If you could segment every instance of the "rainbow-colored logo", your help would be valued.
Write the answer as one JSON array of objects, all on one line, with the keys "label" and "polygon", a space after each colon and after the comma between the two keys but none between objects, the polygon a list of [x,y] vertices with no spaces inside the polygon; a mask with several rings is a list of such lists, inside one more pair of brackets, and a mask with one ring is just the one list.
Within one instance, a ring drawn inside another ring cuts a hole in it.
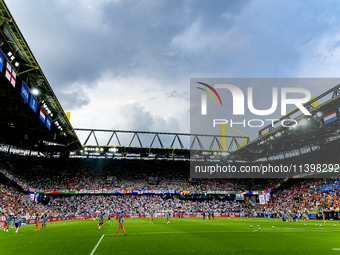
[{"label": "rainbow-colored logo", "polygon": [[[206,94],[202,94],[201,101],[201,113],[202,115],[206,115],[207,113],[207,98]],[[222,107],[222,102],[220,97],[216,90],[211,86],[205,83],[200,82],[196,82],[198,83],[205,86],[211,90],[217,97]],[[198,87],[197,88],[207,93],[213,100],[215,104],[216,106],[217,104],[217,103],[212,93],[208,90],[204,88]]]},{"label": "rainbow-colored logo", "polygon": [[[217,97],[218,98],[221,105],[222,107],[222,102],[220,97],[216,90],[211,86],[207,84],[200,82],[196,82],[198,83],[205,86],[211,90]],[[199,87],[197,87],[197,88],[206,92],[213,100],[215,104],[216,105],[217,105],[216,101],[214,97],[211,92],[206,89]]]}]

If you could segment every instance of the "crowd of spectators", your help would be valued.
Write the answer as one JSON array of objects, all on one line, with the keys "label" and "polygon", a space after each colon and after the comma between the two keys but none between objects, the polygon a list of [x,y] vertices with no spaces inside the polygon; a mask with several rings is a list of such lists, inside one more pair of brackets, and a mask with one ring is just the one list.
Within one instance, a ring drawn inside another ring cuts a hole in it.
[{"label": "crowd of spectators", "polygon": [[299,214],[305,211],[340,211],[339,192],[339,187],[332,190],[314,192],[316,188],[321,185],[338,183],[339,179],[310,179],[308,180],[298,180],[290,187],[277,194],[273,194],[271,199],[267,204],[254,206],[244,201],[221,200],[216,197],[207,196],[207,199],[181,199],[181,196],[145,195],[85,195],[63,196],[51,196],[51,199],[47,205],[31,200],[30,195],[19,192],[0,184],[0,214],[5,211],[11,213],[18,212],[22,215],[28,217],[47,212],[56,215],[70,216],[83,215],[84,213],[95,214],[102,212],[106,214],[123,211],[128,215],[147,215],[151,213],[177,212],[181,211],[188,215],[196,215],[212,212],[216,214],[239,213],[245,213],[250,212],[253,216],[264,212],[267,213],[294,212]]},{"label": "crowd of spectators", "polygon": [[[65,160],[55,159],[23,157],[16,155],[0,155],[0,172],[24,189],[28,188],[43,191],[58,190],[62,191],[75,190],[137,190],[225,191],[270,190],[282,179],[204,179],[190,180],[189,171],[189,162],[184,161],[140,160],[90,159],[71,159]],[[211,211],[217,213],[253,211],[253,213],[266,212],[290,211],[299,213],[303,211],[340,211],[339,192],[340,186],[338,177],[328,179],[296,179],[291,186],[273,195],[267,204],[254,206],[250,203],[225,200],[221,200],[214,198],[197,200],[193,199],[182,199],[178,195],[171,198],[160,195],[89,195],[67,196],[53,196],[48,205],[44,205],[31,200],[28,194],[16,191],[0,184],[0,211],[19,211],[25,216],[48,211],[63,215],[80,214],[86,212],[99,213],[97,212],[124,211],[129,214],[146,214],[152,211],[159,212],[183,210],[188,214],[198,214]],[[158,177],[157,183],[148,179],[151,177]],[[107,181],[113,177],[117,177],[115,181]]]},{"label": "crowd of spectators", "polygon": [[[33,189],[39,191],[47,191],[56,190],[60,191],[77,190],[165,190],[192,191],[237,191],[260,190],[267,190],[272,188],[282,179],[197,179],[194,181],[190,180],[189,167],[189,162],[184,161],[138,160],[92,159],[73,159],[63,160],[57,159],[35,158],[22,157],[17,155],[6,156],[0,165],[0,171],[8,178],[14,181],[24,189]],[[157,177],[158,181],[149,180],[150,177]],[[112,182],[112,177],[116,178]]]},{"label": "crowd of spectators", "polygon": [[204,212],[212,212],[222,214],[229,212],[238,213],[245,210],[248,206],[247,203],[234,201],[220,201],[215,199],[203,201],[184,200],[165,198],[161,196],[153,195],[121,195],[117,196],[111,195],[102,196],[86,195],[84,196],[78,196],[56,197],[49,202],[49,206],[54,208],[59,211],[66,214],[75,214],[80,215],[84,213],[98,214],[98,213],[103,212],[107,213],[121,211],[125,212],[128,215],[148,214],[152,212],[158,213],[183,211],[187,214],[191,214],[195,215]]},{"label": "crowd of spectators", "polygon": [[[340,182],[339,178],[332,178],[330,179],[305,179],[297,180],[293,185],[288,188],[277,194],[273,194],[272,198],[267,204],[257,207],[255,211],[288,211],[298,213],[305,211],[340,211],[340,203],[339,199],[340,189],[337,184]],[[315,192],[316,188],[320,186],[319,185],[332,184],[333,189],[323,190],[325,191],[319,190]]]},{"label": "crowd of spectators", "polygon": [[0,214],[3,214],[5,212],[10,214],[19,213],[23,216],[29,217],[33,216],[37,214],[41,215],[43,213],[50,212],[59,213],[59,211],[31,199],[29,194],[25,194],[21,192],[16,191],[0,183]]}]

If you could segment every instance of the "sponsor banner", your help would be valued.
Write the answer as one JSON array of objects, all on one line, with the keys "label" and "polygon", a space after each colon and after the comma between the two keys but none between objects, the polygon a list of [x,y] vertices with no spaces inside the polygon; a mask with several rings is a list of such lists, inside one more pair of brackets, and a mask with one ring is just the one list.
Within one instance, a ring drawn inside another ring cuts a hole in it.
[{"label": "sponsor banner", "polygon": [[46,120],[46,125],[49,130],[51,130],[51,121],[49,117],[47,115]]},{"label": "sponsor banner", "polygon": [[27,224],[35,224],[36,223],[36,219],[29,219],[28,221],[27,219]]},{"label": "sponsor banner", "polygon": [[[124,194],[137,194],[141,195],[145,194],[152,195],[175,194],[183,194],[192,195],[196,194],[200,195],[204,194],[217,195],[227,194],[234,195],[238,198],[240,198],[245,195],[250,195],[269,194],[275,190],[255,191],[208,191],[204,192],[196,191],[188,191],[166,190],[109,190],[105,189],[101,190],[61,190],[37,191],[34,189],[28,188],[24,190],[26,190],[31,192],[35,192],[47,194],[71,194],[69,195],[76,194],[80,194],[84,195],[89,194],[115,194],[119,195]],[[265,195],[268,196],[267,200],[270,199],[270,195]]]},{"label": "sponsor banner", "polygon": [[26,87],[24,83],[22,83],[21,92],[22,97],[23,97],[27,104],[29,101],[29,91],[27,87]]},{"label": "sponsor banner", "polygon": [[37,100],[33,97],[35,96],[31,95],[30,106],[32,110],[36,113],[37,109]]},{"label": "sponsor banner", "polygon": [[5,59],[4,61],[4,57],[0,51],[0,72],[2,72],[4,63]]},{"label": "sponsor banner", "polygon": [[[239,214],[230,214],[230,217],[240,217]],[[222,215],[219,217],[228,217],[228,215]],[[216,217],[217,217],[217,216],[216,215]]]},{"label": "sponsor banner", "polygon": [[0,221],[0,228],[6,227],[5,226],[5,221]]}]

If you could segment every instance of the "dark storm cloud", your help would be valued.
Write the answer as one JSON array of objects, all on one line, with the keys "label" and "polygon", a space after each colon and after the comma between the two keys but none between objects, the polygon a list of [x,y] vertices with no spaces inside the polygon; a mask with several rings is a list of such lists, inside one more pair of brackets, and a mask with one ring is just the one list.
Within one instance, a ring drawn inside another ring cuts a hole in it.
[{"label": "dark storm cloud", "polygon": [[[340,5],[337,1],[267,1],[263,0],[241,1],[137,1],[119,1],[99,0],[95,1],[77,0],[37,0],[33,1],[21,0],[5,0],[18,25],[62,105],[67,110],[78,109],[87,105],[93,108],[96,103],[92,94],[86,94],[98,87],[107,72],[113,77],[122,80],[121,85],[129,92],[130,84],[123,82],[131,77],[137,82],[145,80],[152,80],[161,85],[155,89],[152,98],[165,98],[161,105],[151,108],[144,102],[145,112],[141,113],[141,123],[135,123],[135,128],[155,129],[156,125],[148,125],[146,121],[155,121],[148,114],[155,116],[155,109],[165,108],[169,109],[168,100],[179,99],[186,100],[185,92],[189,93],[189,79],[203,77],[321,77],[338,76],[340,54],[338,45],[340,40],[339,30],[340,26],[337,13]],[[134,100],[151,98],[146,90]],[[316,95],[324,92],[324,88],[318,86],[312,93]],[[112,104],[112,100],[107,101],[107,105]],[[184,129],[189,129],[187,124]],[[100,87],[105,90],[105,86]]]},{"label": "dark storm cloud", "polygon": [[[24,35],[47,76],[55,88],[63,87],[78,80],[86,80],[88,84],[97,79],[101,72],[109,70],[119,75],[128,75],[135,73],[146,73],[150,75],[173,75],[179,71],[178,66],[187,69],[191,68],[179,54],[134,1],[100,1],[96,4],[89,1],[23,1],[15,2],[8,0],[8,4]],[[224,11],[237,12],[244,3],[233,2],[227,3],[222,1],[217,4],[210,4],[206,2],[178,1],[154,2],[140,0],[139,4],[158,25],[170,39],[183,32],[198,19],[202,20],[202,32],[208,30],[217,25]],[[173,52],[174,56],[168,56],[168,51]]]}]

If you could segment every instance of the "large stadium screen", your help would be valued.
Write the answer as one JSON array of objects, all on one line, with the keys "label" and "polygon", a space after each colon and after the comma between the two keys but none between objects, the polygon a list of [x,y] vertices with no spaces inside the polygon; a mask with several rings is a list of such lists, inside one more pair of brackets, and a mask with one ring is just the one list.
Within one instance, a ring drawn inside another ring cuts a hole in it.
[{"label": "large stadium screen", "polygon": [[236,194],[235,199],[238,200],[242,200],[243,202],[244,198],[244,194]]}]

